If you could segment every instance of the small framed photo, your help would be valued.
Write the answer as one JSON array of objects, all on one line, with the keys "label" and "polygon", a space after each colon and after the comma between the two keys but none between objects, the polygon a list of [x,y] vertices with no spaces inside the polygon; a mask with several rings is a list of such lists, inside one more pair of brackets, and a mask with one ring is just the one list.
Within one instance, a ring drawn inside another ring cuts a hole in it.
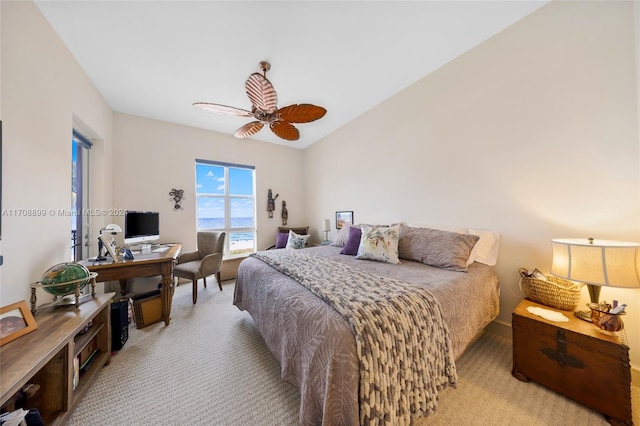
[{"label": "small framed photo", "polygon": [[108,240],[105,235],[100,235],[100,237],[99,237],[102,241],[105,248],[111,257],[114,263],[118,263],[119,261],[118,257],[114,249],[114,248]]},{"label": "small framed photo", "polygon": [[336,229],[341,229],[345,223],[353,224],[354,223],[353,218],[353,211],[337,211],[336,214]]},{"label": "small framed photo", "polygon": [[37,324],[32,314],[27,305],[26,301],[20,301],[0,308],[0,347],[28,333],[37,329]]}]

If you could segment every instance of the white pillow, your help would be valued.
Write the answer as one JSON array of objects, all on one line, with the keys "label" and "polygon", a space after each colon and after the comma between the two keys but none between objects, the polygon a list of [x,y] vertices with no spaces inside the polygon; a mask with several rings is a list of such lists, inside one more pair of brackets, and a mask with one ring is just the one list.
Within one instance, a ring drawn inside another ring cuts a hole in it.
[{"label": "white pillow", "polygon": [[290,230],[286,246],[285,248],[290,249],[302,249],[306,247],[306,243],[310,235],[300,235]]},{"label": "white pillow", "polygon": [[400,263],[398,256],[398,246],[400,225],[395,224],[389,227],[376,227],[362,226],[362,234],[356,259],[363,259],[379,261],[395,264]]},{"label": "white pillow", "polygon": [[494,231],[472,228],[466,229],[466,233],[479,236],[480,238],[473,247],[467,262],[467,266],[474,262],[477,262],[485,264],[489,266],[493,266],[497,263],[500,241],[500,234]]}]

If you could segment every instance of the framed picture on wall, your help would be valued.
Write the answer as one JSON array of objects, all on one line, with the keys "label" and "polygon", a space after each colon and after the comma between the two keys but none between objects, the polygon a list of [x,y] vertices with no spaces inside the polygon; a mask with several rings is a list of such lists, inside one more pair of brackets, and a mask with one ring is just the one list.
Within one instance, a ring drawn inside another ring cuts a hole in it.
[{"label": "framed picture on wall", "polygon": [[337,211],[336,214],[336,229],[341,229],[345,223],[353,224],[353,211]]}]

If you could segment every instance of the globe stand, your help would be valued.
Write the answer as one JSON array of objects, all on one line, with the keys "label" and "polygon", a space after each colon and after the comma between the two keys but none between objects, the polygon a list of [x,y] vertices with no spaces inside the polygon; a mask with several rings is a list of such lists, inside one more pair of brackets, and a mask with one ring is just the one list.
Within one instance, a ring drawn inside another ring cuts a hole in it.
[{"label": "globe stand", "polygon": [[[51,303],[42,305],[39,307],[74,304],[76,306],[80,305],[82,297],[80,296],[80,292],[87,282],[91,284],[91,298],[95,298],[95,292],[97,272],[90,272],[88,277],[85,277],[78,279],[61,283],[47,284],[42,284],[41,282],[37,282],[31,285],[30,309],[32,314],[35,314],[37,310],[37,296],[36,292],[37,288],[50,289],[57,287],[68,286],[72,286],[72,291],[54,295],[54,301]],[[68,301],[71,299],[66,299],[64,298],[69,295],[74,295],[73,301]]]}]

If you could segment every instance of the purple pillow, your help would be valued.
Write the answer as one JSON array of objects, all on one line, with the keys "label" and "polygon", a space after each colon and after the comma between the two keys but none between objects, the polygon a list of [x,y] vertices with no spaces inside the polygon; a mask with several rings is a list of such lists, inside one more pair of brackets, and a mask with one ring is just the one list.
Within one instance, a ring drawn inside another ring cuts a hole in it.
[{"label": "purple pillow", "polygon": [[340,253],[343,254],[355,256],[357,254],[361,238],[362,230],[358,227],[353,227],[353,226],[349,228],[349,235],[348,239]]},{"label": "purple pillow", "polygon": [[277,236],[277,238],[275,248],[278,249],[285,248],[287,244],[289,233],[285,233],[279,232]]}]

